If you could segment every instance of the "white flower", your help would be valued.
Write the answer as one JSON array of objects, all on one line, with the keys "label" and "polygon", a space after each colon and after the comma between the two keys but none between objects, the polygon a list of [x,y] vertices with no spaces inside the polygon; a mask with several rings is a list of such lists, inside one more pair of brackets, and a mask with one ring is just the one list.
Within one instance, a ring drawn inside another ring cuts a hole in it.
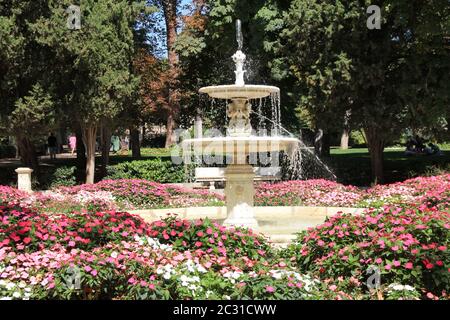
[{"label": "white flower", "polygon": [[404,289],[409,291],[413,291],[416,289],[414,287],[407,285],[406,286],[405,284]]},{"label": "white flower", "polygon": [[222,297],[226,300],[231,300],[231,297],[227,295],[225,295]]},{"label": "white flower", "polygon": [[20,292],[14,292],[13,295],[14,298],[20,298],[21,296]]},{"label": "white flower", "polygon": [[118,257],[118,253],[114,251],[114,252],[111,253],[111,257],[115,259]]},{"label": "white flower", "polygon": [[188,286],[188,289],[195,291],[197,288],[198,287],[194,284],[192,284]]},{"label": "white flower", "polygon": [[14,283],[10,282],[9,281],[6,285],[7,290],[9,290],[13,289],[16,285]]},{"label": "white flower", "polygon": [[0,300],[12,300],[12,297],[0,297]]},{"label": "white flower", "polygon": [[404,286],[400,284],[397,284],[393,286],[392,289],[399,291],[403,291],[404,290]]},{"label": "white flower", "polygon": [[206,273],[207,271],[202,265],[198,264],[197,267],[198,272],[202,273]]}]

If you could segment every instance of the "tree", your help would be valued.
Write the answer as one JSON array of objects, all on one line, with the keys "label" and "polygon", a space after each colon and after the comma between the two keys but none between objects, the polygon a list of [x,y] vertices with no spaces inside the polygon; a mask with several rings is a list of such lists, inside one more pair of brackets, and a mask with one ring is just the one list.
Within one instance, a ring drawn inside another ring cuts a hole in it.
[{"label": "tree", "polygon": [[52,125],[56,114],[54,99],[54,87],[52,81],[53,72],[51,66],[54,59],[54,53],[46,47],[39,44],[30,26],[41,16],[48,15],[49,9],[47,5],[29,1],[9,1],[0,3],[0,131],[7,135],[14,135],[23,164],[32,168],[38,173],[38,162],[34,144],[45,135]]},{"label": "tree", "polygon": [[143,8],[141,3],[132,4],[128,1],[100,0],[102,1],[87,0],[82,2],[81,11],[82,20],[81,30],[70,30],[66,24],[67,17],[65,10],[70,3],[51,3],[51,16],[40,18],[34,25],[40,44],[52,47],[55,51],[59,61],[64,61],[64,67],[69,70],[66,74],[70,76],[71,88],[65,92],[65,99],[70,107],[69,111],[72,116],[81,126],[82,139],[86,150],[86,183],[94,183],[95,161],[95,146],[98,129],[101,123],[106,123],[113,120],[123,108],[126,100],[137,87],[137,79],[130,72],[129,66],[133,53],[133,26],[137,16]]},{"label": "tree", "polygon": [[173,141],[173,130],[175,129],[177,117],[179,113],[178,77],[179,73],[178,63],[179,61],[178,54],[175,49],[175,45],[177,38],[177,33],[179,12],[181,1],[179,0],[151,0],[150,3],[154,3],[162,10],[165,24],[165,38],[167,54],[167,74],[170,81],[165,83],[167,87],[167,94],[165,97],[167,106],[165,110],[167,115],[166,124],[166,138],[165,147],[168,148],[176,141]]},{"label": "tree", "polygon": [[375,182],[383,182],[383,151],[387,141],[399,134],[400,130],[414,123],[434,123],[448,114],[449,96],[449,69],[448,48],[445,48],[443,38],[445,25],[448,24],[449,8],[447,0],[419,1],[382,1],[381,29],[370,29],[366,27],[368,15],[366,11],[372,1],[318,1],[294,0],[285,15],[285,22],[278,49],[279,54],[284,58],[280,62],[295,76],[300,94],[300,108],[308,108],[315,116],[315,120],[327,124],[341,125],[334,119],[343,119],[346,111],[351,110],[351,125],[363,128],[367,139],[371,159],[372,171]]},{"label": "tree", "polygon": [[6,121],[8,128],[8,132],[12,133],[15,137],[21,158],[24,164],[36,170],[38,166],[36,154],[33,143],[34,141],[33,137],[45,134],[55,120],[54,114],[53,102],[50,95],[44,92],[40,84],[36,84],[32,88],[27,96],[18,99],[15,104],[15,108],[10,115],[6,117]]}]

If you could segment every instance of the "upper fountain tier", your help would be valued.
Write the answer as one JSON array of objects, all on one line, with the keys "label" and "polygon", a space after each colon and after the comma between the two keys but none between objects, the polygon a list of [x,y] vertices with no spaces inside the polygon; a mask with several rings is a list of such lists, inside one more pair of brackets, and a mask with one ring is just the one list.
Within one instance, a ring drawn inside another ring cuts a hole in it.
[{"label": "upper fountain tier", "polygon": [[198,92],[208,94],[211,98],[228,99],[246,99],[244,100],[263,98],[276,93],[277,95],[280,91],[280,89],[274,86],[260,85],[238,85],[226,85],[210,86],[201,88]]}]

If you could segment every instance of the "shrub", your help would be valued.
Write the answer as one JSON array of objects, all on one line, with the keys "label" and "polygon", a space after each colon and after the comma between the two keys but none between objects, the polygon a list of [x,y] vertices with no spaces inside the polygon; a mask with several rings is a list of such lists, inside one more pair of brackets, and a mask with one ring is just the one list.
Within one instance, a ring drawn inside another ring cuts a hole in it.
[{"label": "shrub", "polygon": [[65,187],[77,185],[76,184],[76,178],[75,174],[76,168],[75,166],[61,166],[63,167],[58,167],[52,174],[49,181],[50,185],[48,186],[51,188],[56,188],[62,186],[67,186]]},{"label": "shrub", "polygon": [[439,294],[444,290],[448,292],[450,288],[450,257],[448,249],[450,244],[450,213],[446,211],[440,211],[434,207],[428,208],[425,204],[418,207],[407,208],[386,206],[382,209],[370,210],[365,214],[356,216],[342,214],[329,218],[324,224],[300,233],[296,241],[285,254],[289,256],[294,256],[301,271],[312,272],[323,279],[343,277],[355,277],[360,282],[364,282],[366,278],[366,270],[372,265],[378,267],[381,272],[381,280],[386,284],[397,283],[423,289]]},{"label": "shrub", "polygon": [[143,179],[151,181],[156,181],[162,183],[179,183],[183,182],[185,178],[185,174],[183,166],[175,165],[170,161],[163,161],[159,159],[154,160],[140,160],[128,162],[123,162],[116,165],[107,167],[107,175],[104,180],[113,179],[113,180],[120,179]]}]

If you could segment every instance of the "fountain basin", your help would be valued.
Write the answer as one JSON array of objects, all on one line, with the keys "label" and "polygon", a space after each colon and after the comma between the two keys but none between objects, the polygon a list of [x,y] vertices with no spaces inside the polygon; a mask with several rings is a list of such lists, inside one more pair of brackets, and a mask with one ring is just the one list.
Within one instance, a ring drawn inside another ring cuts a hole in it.
[{"label": "fountain basin", "polygon": [[[355,215],[363,214],[366,209],[362,208],[338,207],[278,206],[273,206],[269,207],[253,207],[255,216],[259,226],[254,230],[267,236],[275,243],[286,244],[295,238],[295,233],[324,223],[327,217],[331,217],[340,212],[349,213]],[[227,207],[187,207],[185,208],[173,208],[159,209],[139,210],[129,211],[130,213],[138,215],[146,221],[151,222],[159,220],[165,217],[169,214],[175,214],[181,219],[194,220],[208,218],[221,224],[227,217]]]},{"label": "fountain basin", "polygon": [[201,88],[198,92],[208,94],[211,98],[230,99],[254,99],[263,98],[275,93],[279,93],[280,89],[274,86],[258,85],[245,85],[241,86],[235,85],[219,85],[217,86],[210,86]]},{"label": "fountain basin", "polygon": [[254,136],[242,137],[232,137],[228,136],[226,137],[210,137],[187,139],[183,141],[183,147],[186,148],[190,145],[193,146],[194,150],[207,154],[229,154],[234,156],[247,155],[251,153],[262,152],[274,152],[285,151],[291,153],[298,144],[299,140],[297,138],[285,137]]}]

